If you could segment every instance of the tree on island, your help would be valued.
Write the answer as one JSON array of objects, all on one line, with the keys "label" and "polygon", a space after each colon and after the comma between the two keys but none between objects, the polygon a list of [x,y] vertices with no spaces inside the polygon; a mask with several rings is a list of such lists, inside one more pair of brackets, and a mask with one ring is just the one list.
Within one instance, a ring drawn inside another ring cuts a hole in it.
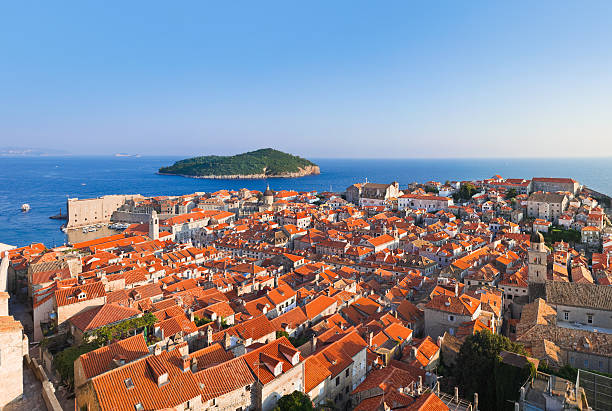
[{"label": "tree on island", "polygon": [[532,370],[513,370],[501,362],[500,352],[504,350],[523,355],[527,355],[523,345],[512,342],[506,337],[492,333],[488,330],[483,330],[467,337],[460,349],[453,372],[453,376],[464,398],[471,399],[475,392],[479,394],[479,406],[483,411],[490,410],[506,409],[511,403],[506,401],[508,396],[513,396],[515,387],[517,392]]},{"label": "tree on island", "polygon": [[273,411],[313,411],[314,409],[312,402],[308,396],[308,395],[296,390],[293,393],[285,395],[279,399],[276,406]]}]

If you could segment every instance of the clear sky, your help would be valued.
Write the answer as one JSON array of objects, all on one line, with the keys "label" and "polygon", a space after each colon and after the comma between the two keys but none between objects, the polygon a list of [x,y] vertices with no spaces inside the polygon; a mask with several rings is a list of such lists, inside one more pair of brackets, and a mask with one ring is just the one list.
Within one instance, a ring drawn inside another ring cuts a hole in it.
[{"label": "clear sky", "polygon": [[0,146],[54,147],[78,154],[134,153],[147,154],[230,154],[263,147],[272,147],[308,157],[391,157],[612,156],[612,1],[354,1],[159,1],[4,1],[0,6]]}]

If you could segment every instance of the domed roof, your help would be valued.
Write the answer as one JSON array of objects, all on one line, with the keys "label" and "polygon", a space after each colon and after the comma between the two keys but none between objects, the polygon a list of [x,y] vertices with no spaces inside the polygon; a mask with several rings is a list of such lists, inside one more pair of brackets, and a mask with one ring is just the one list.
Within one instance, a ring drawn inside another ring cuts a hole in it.
[{"label": "domed roof", "polygon": [[544,238],[542,234],[537,230],[534,230],[531,235],[530,237],[530,241],[532,244],[535,243],[544,243]]},{"label": "domed roof", "polygon": [[265,196],[274,196],[274,193],[271,189],[270,191],[269,184],[263,194]]}]

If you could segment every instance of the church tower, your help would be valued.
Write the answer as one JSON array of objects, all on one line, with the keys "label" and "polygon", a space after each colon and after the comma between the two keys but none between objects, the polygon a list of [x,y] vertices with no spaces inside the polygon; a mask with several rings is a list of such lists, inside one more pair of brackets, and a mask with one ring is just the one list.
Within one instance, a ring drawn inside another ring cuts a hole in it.
[{"label": "church tower", "polygon": [[151,214],[151,215],[149,223],[149,237],[153,240],[158,240],[159,238],[159,219],[155,210],[153,210]]},{"label": "church tower", "polygon": [[264,204],[269,206],[272,205],[272,204],[274,200],[274,194],[272,190],[270,190],[269,185],[270,184],[268,184],[266,189],[263,194],[263,198]]},{"label": "church tower", "polygon": [[545,245],[543,235],[536,230],[532,234],[530,238],[530,248],[528,252],[528,284],[542,284],[546,282],[547,276],[547,257],[548,251]]}]

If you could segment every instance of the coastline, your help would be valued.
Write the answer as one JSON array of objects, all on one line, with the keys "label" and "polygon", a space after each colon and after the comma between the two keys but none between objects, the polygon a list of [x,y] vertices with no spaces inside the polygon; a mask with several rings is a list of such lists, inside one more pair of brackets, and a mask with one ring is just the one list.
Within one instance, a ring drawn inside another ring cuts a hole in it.
[{"label": "coastline", "polygon": [[176,176],[199,179],[218,179],[239,180],[243,179],[248,180],[275,178],[296,178],[320,174],[320,170],[319,166],[308,166],[308,169],[301,169],[301,171],[292,173],[285,173],[277,175],[268,175],[264,173],[259,174],[237,175],[212,175],[198,176],[173,173],[168,173],[156,172],[157,175],[165,175]]},{"label": "coastline", "polygon": [[312,173],[296,175],[267,175],[263,174],[251,175],[222,175],[218,176],[214,175],[204,176],[196,176],[180,174],[168,173],[163,173],[157,172],[154,174],[161,175],[174,176],[197,179],[209,179],[213,180],[216,179],[243,180],[252,180],[274,178],[297,178],[309,176],[314,175],[318,175],[321,173]]}]

